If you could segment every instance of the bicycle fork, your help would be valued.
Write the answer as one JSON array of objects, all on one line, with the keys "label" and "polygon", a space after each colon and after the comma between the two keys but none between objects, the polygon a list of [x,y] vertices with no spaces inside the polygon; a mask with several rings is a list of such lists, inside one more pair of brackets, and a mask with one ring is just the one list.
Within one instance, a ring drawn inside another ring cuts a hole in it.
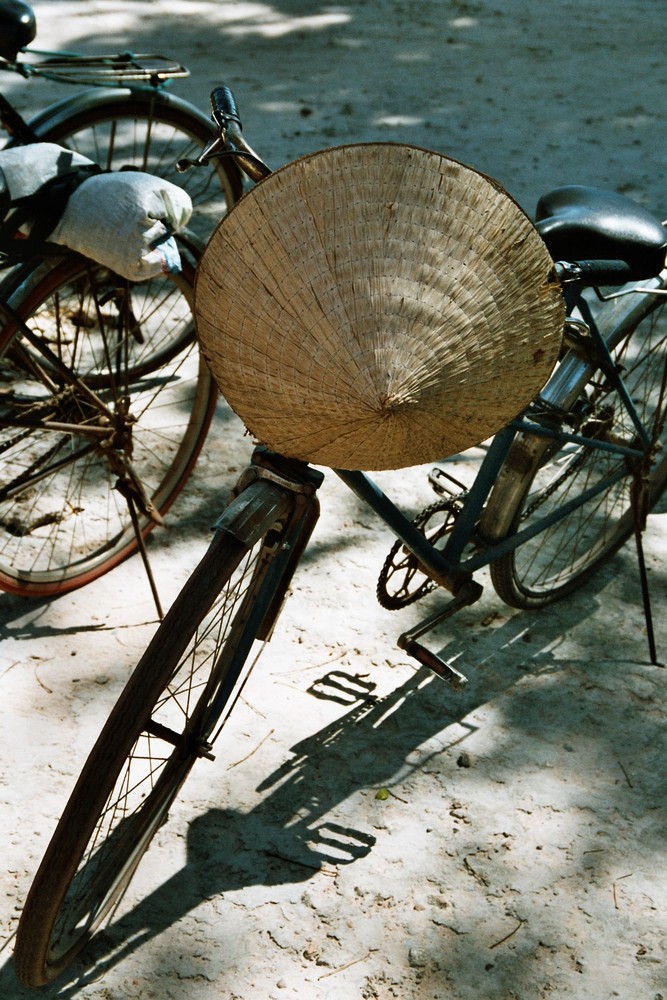
[{"label": "bicycle fork", "polygon": [[[224,670],[224,681],[214,695],[207,713],[212,722],[210,730],[199,735],[200,755],[211,758],[212,745],[242,692],[252,670],[251,666],[243,673],[254,639],[264,642],[269,640],[283,605],[294,573],[319,516],[319,502],[316,492],[324,478],[323,474],[300,463],[287,463],[284,471],[271,466],[270,459],[265,459],[261,449],[257,449],[251,466],[246,469],[236,487],[232,501],[214,526],[214,530],[228,534],[249,549],[262,538],[262,553],[254,573],[253,582],[236,617],[238,632],[231,656]],[[222,661],[218,661],[212,676],[220,672]],[[221,658],[228,656],[226,648],[221,651]]]}]

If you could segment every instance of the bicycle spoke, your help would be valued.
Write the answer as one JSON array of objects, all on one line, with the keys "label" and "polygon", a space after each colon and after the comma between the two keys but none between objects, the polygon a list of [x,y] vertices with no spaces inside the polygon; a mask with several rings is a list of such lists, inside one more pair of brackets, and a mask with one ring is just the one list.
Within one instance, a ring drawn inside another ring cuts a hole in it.
[{"label": "bicycle spoke", "polygon": [[[648,450],[644,462],[592,447],[564,446],[533,470],[531,486],[522,501],[523,512],[515,516],[515,531],[556,510],[609,477],[617,476],[616,481],[565,517],[492,565],[492,577],[499,594],[509,603],[522,607],[545,603],[570,591],[634,531],[633,494],[634,482],[645,480],[653,504],[665,487],[661,468],[659,439],[665,428],[667,364],[667,308],[664,303],[647,300],[646,313],[615,347],[612,360],[622,379],[654,453]],[[590,382],[579,401],[582,424],[579,433],[634,449],[640,445],[640,435],[631,414],[609,379],[598,373]],[[498,510],[503,504],[502,496],[495,498]],[[515,496],[520,496],[519,487],[511,486]]]},{"label": "bicycle spoke", "polygon": [[[160,276],[135,286],[111,275],[106,269],[73,261],[45,270],[43,298],[37,277],[24,324],[18,321],[12,341],[4,346],[3,360],[8,378],[14,377],[11,393],[3,400],[0,433],[3,479],[0,483],[0,582],[9,589],[50,592],[70,589],[107,570],[136,548],[143,549],[143,535],[158,518],[148,511],[164,509],[184,484],[212,416],[215,392],[211,379],[201,363],[193,333],[189,281]],[[123,495],[136,494],[142,521],[136,523]]]}]

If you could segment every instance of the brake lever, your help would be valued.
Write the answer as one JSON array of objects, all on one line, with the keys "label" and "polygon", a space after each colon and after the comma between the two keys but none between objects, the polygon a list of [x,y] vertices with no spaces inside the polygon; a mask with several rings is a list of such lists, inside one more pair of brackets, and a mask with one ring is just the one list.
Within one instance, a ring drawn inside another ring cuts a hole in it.
[{"label": "brake lever", "polygon": [[224,146],[224,139],[220,134],[209,141],[197,159],[192,159],[184,158],[177,161],[175,166],[178,173],[183,173],[193,167],[199,167],[205,165],[207,161],[213,157],[220,146]]}]

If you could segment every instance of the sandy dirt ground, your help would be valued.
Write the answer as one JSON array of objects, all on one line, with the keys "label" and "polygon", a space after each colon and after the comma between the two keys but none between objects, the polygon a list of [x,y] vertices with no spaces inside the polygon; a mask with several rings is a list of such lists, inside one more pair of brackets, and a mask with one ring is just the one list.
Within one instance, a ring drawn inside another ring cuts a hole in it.
[{"label": "sandy dirt ground", "polygon": [[[431,640],[471,681],[458,695],[407,661],[395,637],[438,603],[394,615],[375,604],[374,582],[391,540],[331,475],[322,490],[323,517],[274,639],[263,653],[213,762],[198,766],[115,918],[85,957],[42,997],[96,1000],[327,1000],[332,997],[369,1000],[533,1000],[537,998],[656,1000],[667,996],[667,944],[665,670],[648,662],[635,560],[628,546],[586,590],[545,613],[510,612],[487,587],[484,598]],[[203,0],[55,0],[36,4],[41,45],[83,49],[163,50],[178,57],[193,70],[177,91],[204,108],[212,85],[227,81],[237,94],[250,140],[274,166],[328,144],[367,139],[408,141],[445,152],[497,177],[530,212],[539,194],[562,182],[593,183],[630,194],[657,212],[664,211],[665,102],[664,15],[654,0],[562,1],[366,0],[353,4],[210,2]],[[154,627],[154,613],[139,563],[132,561],[81,592],[37,604],[0,595],[0,825],[2,849],[0,904],[0,998],[27,1000],[11,968],[12,937],[26,890],[87,751]],[[205,456],[152,551],[167,597],[186,579],[251,445],[222,405]],[[646,541],[661,653],[667,658],[666,588],[667,514],[657,512]],[[422,468],[381,479],[414,512],[433,500]],[[47,84],[12,85],[19,106],[37,110],[57,95]],[[477,449],[456,461],[454,474],[469,482],[482,451]]]}]

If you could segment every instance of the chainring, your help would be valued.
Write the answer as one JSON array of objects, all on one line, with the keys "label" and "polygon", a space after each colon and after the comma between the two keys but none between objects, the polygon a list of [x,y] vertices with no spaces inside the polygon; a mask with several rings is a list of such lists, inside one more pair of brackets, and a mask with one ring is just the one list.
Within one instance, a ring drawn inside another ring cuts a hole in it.
[{"label": "chainring", "polygon": [[[378,602],[387,610],[397,610],[405,607],[422,598],[439,586],[424,570],[418,560],[401,541],[397,540],[393,545],[386,559],[379,576],[376,591]],[[435,546],[450,533],[462,506],[461,502],[465,494],[437,501],[423,509],[413,521],[414,526]],[[444,518],[438,516],[444,514]]]}]

